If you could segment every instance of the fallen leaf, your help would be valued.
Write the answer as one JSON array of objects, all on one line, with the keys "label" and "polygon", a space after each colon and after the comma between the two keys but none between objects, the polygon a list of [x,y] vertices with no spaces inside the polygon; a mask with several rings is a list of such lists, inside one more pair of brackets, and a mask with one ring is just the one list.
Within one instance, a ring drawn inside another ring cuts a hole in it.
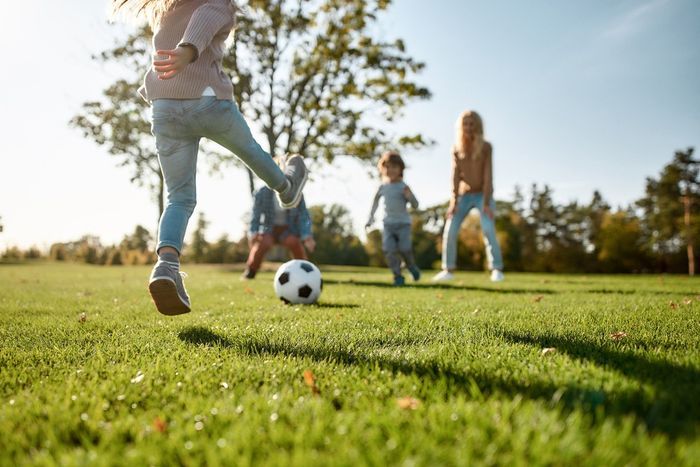
[{"label": "fallen leaf", "polygon": [[87,321],[87,316],[85,312],[83,312],[79,315],[78,320],[81,323],[83,323]]},{"label": "fallen leaf", "polygon": [[536,303],[538,303],[545,297],[542,295],[538,295],[534,297],[533,297],[532,301]]},{"label": "fallen leaf", "polygon": [[152,425],[155,431],[162,433],[166,431],[167,427],[167,422],[160,417],[156,417],[153,421]]},{"label": "fallen leaf", "polygon": [[421,402],[417,399],[412,397],[407,396],[397,399],[397,404],[401,409],[408,410],[416,410],[420,406]]},{"label": "fallen leaf", "polygon": [[552,347],[547,347],[549,348],[543,348],[541,352],[541,355],[544,356],[556,353],[556,348]]},{"label": "fallen leaf", "polygon": [[132,384],[136,384],[141,382],[144,379],[145,375],[139,370],[136,375],[135,377],[130,380]]},{"label": "fallen leaf", "polygon": [[305,383],[311,390],[314,395],[320,395],[320,391],[315,382],[315,377],[312,371],[310,370],[305,370],[303,374],[304,379]]},{"label": "fallen leaf", "polygon": [[613,340],[620,340],[628,336],[626,332],[619,331],[619,332],[612,333],[610,336]]},{"label": "fallen leaf", "polygon": [[683,301],[684,305],[691,305],[693,301],[689,298],[685,298]]},{"label": "fallen leaf", "polygon": [[441,293],[437,293],[436,296],[437,299],[441,299],[443,298],[443,294]]},{"label": "fallen leaf", "polygon": [[675,302],[671,301],[669,303],[669,307],[672,309],[676,309],[678,305]]},{"label": "fallen leaf", "polygon": [[249,287],[245,287],[244,289],[244,293],[253,295],[254,293],[253,289]]}]

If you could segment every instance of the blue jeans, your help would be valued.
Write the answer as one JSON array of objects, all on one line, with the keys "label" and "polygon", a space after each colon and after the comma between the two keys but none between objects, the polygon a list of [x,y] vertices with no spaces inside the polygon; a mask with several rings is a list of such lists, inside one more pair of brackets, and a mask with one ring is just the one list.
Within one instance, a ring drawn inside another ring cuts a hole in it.
[{"label": "blue jeans", "polygon": [[165,246],[172,247],[181,252],[187,224],[196,204],[196,166],[200,138],[205,137],[221,145],[232,152],[239,158],[272,189],[279,191],[286,186],[286,178],[271,156],[255,141],[247,124],[235,103],[229,100],[218,100],[214,96],[195,99],[158,99],[153,102],[152,131],[155,137],[158,158],[164,178],[167,195],[165,208],[160,221],[157,250]]},{"label": "blue jeans", "polygon": [[[475,208],[479,210],[482,233],[484,238],[489,269],[494,269],[503,270],[503,263],[502,256],[496,233],[494,220],[488,217],[483,211],[483,193],[464,194],[458,198],[456,210],[452,218],[447,220],[443,233],[442,268],[452,270],[456,268],[457,246],[458,235],[462,222],[472,209]],[[489,204],[491,211],[495,213],[495,202],[492,197]]]}]

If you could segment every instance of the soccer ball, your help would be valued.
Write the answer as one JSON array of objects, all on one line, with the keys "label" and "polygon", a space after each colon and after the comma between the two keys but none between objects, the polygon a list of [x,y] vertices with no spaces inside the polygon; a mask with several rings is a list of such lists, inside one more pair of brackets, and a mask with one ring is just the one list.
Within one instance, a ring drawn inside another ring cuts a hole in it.
[{"label": "soccer ball", "polygon": [[321,273],[319,269],[311,262],[304,260],[291,260],[281,265],[277,271],[274,278],[274,289],[277,296],[283,301],[288,304],[308,304],[315,303],[318,299],[321,293],[323,287]]}]

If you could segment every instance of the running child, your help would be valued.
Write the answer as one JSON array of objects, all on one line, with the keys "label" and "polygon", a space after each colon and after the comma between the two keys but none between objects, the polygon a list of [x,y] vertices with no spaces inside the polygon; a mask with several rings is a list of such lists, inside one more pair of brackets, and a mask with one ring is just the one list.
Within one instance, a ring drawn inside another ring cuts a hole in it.
[{"label": "running child", "polygon": [[224,43],[234,26],[235,5],[229,0],[111,0],[115,11],[124,11],[147,18],[154,33],[153,44],[155,55],[139,92],[152,106],[152,131],[155,136],[158,156],[166,186],[167,202],[160,221],[157,248],[158,260],[149,279],[149,290],[158,311],[169,316],[190,312],[191,306],[179,269],[180,257],[187,225],[196,203],[196,165],[200,138],[207,138],[230,150],[275,192],[282,207],[291,208],[299,203],[308,172],[301,156],[290,156],[281,169],[269,154],[255,141],[245,120],[233,100],[232,80],[223,72],[222,61],[226,48]]},{"label": "running child", "polygon": [[384,214],[383,223],[382,247],[387,263],[393,274],[395,286],[403,286],[405,281],[401,271],[401,263],[402,259],[415,281],[420,279],[420,271],[416,264],[412,250],[411,219],[406,206],[409,202],[414,209],[418,207],[418,202],[411,190],[403,180],[405,164],[398,152],[388,151],[381,156],[378,166],[383,182],[375,194],[368,222],[366,228],[370,227],[374,221],[374,216],[381,197],[383,201]]}]

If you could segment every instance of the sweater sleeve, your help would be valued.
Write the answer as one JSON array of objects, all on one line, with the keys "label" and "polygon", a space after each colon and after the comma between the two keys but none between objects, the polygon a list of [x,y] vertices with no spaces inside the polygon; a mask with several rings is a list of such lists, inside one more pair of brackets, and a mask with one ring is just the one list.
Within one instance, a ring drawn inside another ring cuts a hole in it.
[{"label": "sweater sleeve", "polygon": [[227,0],[210,0],[209,2],[197,8],[193,13],[181,40],[178,45],[190,45],[196,47],[196,57],[198,57],[209,45],[214,37],[220,30],[234,21],[232,4]]},{"label": "sweater sleeve", "polygon": [[368,226],[374,223],[374,216],[377,209],[378,208],[379,200],[381,196],[381,185],[374,196],[372,207],[367,223]]},{"label": "sweater sleeve", "polygon": [[493,191],[493,179],[492,156],[493,149],[490,143],[485,143],[488,144],[486,151],[483,170],[483,196],[484,204],[488,205],[492,197]]},{"label": "sweater sleeve", "polygon": [[455,205],[459,196],[459,186],[461,178],[460,173],[458,162],[458,154],[455,148],[453,148],[452,153],[452,192],[450,204]]}]

